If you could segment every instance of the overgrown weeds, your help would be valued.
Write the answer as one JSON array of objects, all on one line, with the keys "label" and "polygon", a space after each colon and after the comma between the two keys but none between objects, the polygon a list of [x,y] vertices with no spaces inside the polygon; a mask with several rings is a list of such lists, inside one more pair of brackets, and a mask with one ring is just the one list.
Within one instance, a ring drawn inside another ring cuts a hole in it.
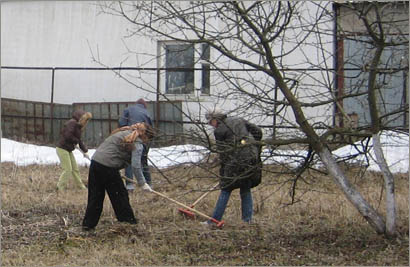
[{"label": "overgrown weeds", "polygon": [[[393,239],[388,239],[375,233],[327,176],[318,176],[308,183],[298,183],[297,200],[290,206],[289,185],[281,183],[293,177],[272,175],[276,172],[266,172],[262,184],[253,190],[255,214],[255,223],[250,225],[240,222],[241,214],[239,191],[233,193],[223,219],[226,223],[222,229],[200,225],[200,217],[194,220],[183,217],[175,204],[161,197],[137,190],[130,194],[130,200],[139,222],[136,226],[117,222],[107,196],[99,224],[94,231],[85,232],[80,228],[87,201],[87,191],[75,190],[71,184],[65,192],[57,193],[55,189],[60,170],[60,166],[37,166],[18,167],[5,162],[2,166],[2,266],[124,266],[149,265],[349,265],[407,266],[409,262],[409,232],[408,175],[396,175],[397,220],[399,236]],[[161,173],[153,171],[154,189],[188,205],[194,202],[206,188],[210,188],[215,180],[202,178],[207,176],[202,168],[181,166]],[[356,186],[380,213],[384,214],[384,195],[381,189],[382,181],[376,173],[354,178]],[[219,192],[215,190],[194,207],[207,214],[211,214]],[[81,168],[81,175],[86,183],[88,168]]]}]

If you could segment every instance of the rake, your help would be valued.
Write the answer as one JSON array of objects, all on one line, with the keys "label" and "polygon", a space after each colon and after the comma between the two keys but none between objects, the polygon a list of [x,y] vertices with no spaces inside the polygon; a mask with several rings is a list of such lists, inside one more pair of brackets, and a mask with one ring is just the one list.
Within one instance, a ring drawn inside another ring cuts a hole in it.
[{"label": "rake", "polygon": [[[212,188],[200,196],[190,207],[190,208],[194,208],[194,206],[198,203],[213,190],[219,185],[219,182],[217,182]],[[195,213],[194,213],[187,209],[179,208],[178,210],[185,216],[191,218],[195,218]]]},{"label": "rake", "polygon": [[[173,199],[172,199],[164,194],[161,193],[154,190],[151,192],[168,200],[178,205],[183,207],[189,211],[193,213],[195,213],[203,217],[216,224],[217,227],[221,228],[224,224],[226,222],[222,221],[219,221],[205,214],[186,205]],[[131,182],[137,184],[137,182],[124,176],[121,176],[123,179]]]}]

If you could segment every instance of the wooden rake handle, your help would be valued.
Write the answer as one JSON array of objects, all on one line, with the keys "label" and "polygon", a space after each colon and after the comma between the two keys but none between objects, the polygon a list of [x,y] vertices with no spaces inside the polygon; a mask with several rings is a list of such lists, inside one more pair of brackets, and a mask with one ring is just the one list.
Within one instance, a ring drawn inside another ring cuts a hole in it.
[{"label": "wooden rake handle", "polygon": [[217,182],[210,190],[206,192],[197,199],[191,206],[192,207],[193,207],[206,196],[219,185],[219,182]]},{"label": "wooden rake handle", "polygon": [[189,210],[209,220],[215,219],[205,214],[190,207],[180,202],[173,199],[172,199],[164,194],[161,193],[153,190],[152,193],[153,193],[167,199],[172,202]]},{"label": "wooden rake handle", "polygon": [[[219,221],[205,214],[190,207],[163,194],[154,190],[152,190],[152,194],[153,193],[164,198],[176,204],[185,208],[190,211],[195,213],[217,224],[218,227],[220,227],[224,225],[224,223],[223,221]],[[122,178],[133,183],[137,184],[137,182],[124,176],[122,176]]]}]

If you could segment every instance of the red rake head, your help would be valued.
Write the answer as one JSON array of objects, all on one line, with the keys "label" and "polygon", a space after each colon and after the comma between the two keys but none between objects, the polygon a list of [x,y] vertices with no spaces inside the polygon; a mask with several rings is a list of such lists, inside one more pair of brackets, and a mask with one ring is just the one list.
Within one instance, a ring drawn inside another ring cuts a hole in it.
[{"label": "red rake head", "polygon": [[224,226],[225,222],[223,221],[217,221],[217,223],[216,223],[218,228],[222,228]]},{"label": "red rake head", "polygon": [[192,212],[186,209],[178,208],[180,209],[178,209],[180,213],[181,211],[181,214],[185,216],[190,218],[194,218],[196,217],[195,213]]},{"label": "red rake head", "polygon": [[[193,212],[186,209],[179,208],[178,210],[180,211],[183,216],[190,218],[196,218],[196,214]],[[225,222],[223,221],[219,221],[213,218],[210,218],[211,222],[215,223],[218,228],[222,228],[224,226]]]}]

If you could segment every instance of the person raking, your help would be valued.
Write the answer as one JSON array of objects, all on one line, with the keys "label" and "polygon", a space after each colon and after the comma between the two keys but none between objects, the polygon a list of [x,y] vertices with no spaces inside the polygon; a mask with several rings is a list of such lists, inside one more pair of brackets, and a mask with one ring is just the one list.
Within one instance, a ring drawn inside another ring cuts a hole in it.
[{"label": "person raking", "polygon": [[145,123],[137,123],[132,125],[119,128],[113,131],[111,135],[105,139],[101,145],[96,150],[92,157],[89,169],[88,184],[88,201],[84,218],[82,224],[84,230],[89,230],[95,228],[99,221],[103,208],[103,204],[106,191],[111,202],[116,217],[119,222],[126,222],[132,224],[136,224],[137,220],[131,207],[128,194],[121,177],[120,170],[131,165],[138,184],[143,190],[151,192],[151,188],[147,183],[142,170],[141,158],[143,153],[143,144],[148,142],[154,137],[154,129]]},{"label": "person raking", "polygon": [[[242,220],[246,223],[251,223],[253,214],[253,201],[251,192],[251,188],[255,187],[260,184],[262,175],[261,146],[256,142],[262,140],[262,130],[257,126],[242,118],[236,117],[229,117],[221,111],[217,109],[206,114],[206,118],[209,124],[214,127],[214,134],[216,142],[216,148],[219,155],[220,167],[220,185],[221,190],[212,217],[218,221],[221,221],[232,191],[239,188],[240,189]],[[211,221],[200,222],[205,225],[211,224]]]}]

